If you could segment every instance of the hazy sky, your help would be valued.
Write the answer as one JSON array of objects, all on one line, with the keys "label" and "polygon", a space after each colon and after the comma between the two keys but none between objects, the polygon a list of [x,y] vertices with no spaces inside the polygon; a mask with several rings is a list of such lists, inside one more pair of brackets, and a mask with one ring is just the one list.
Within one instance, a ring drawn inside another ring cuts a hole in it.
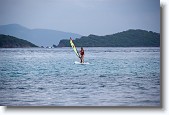
[{"label": "hazy sky", "polygon": [[111,34],[129,29],[139,29],[150,30],[156,32],[160,32],[160,0],[0,0],[0,25],[16,23],[25,26],[29,28],[39,28],[59,30],[62,31],[76,33],[83,35],[87,35],[91,34],[102,35]]}]

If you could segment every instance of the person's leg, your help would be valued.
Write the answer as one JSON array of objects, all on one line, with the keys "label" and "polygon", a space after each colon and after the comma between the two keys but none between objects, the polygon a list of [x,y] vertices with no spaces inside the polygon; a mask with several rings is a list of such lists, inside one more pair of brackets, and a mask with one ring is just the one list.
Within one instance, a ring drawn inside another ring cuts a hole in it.
[{"label": "person's leg", "polygon": [[82,57],[80,57],[80,63],[82,63]]},{"label": "person's leg", "polygon": [[84,54],[82,57],[82,63],[84,63]]}]

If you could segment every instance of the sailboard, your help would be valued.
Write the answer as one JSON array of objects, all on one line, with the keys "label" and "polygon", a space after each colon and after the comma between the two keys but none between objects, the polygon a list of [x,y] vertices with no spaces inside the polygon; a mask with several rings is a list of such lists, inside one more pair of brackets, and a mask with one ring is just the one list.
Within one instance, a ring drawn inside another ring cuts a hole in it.
[{"label": "sailboard", "polygon": [[80,58],[80,57],[79,53],[74,44],[72,39],[70,37],[70,44],[72,47],[77,56]]},{"label": "sailboard", "polygon": [[91,64],[88,62],[81,63],[77,61],[76,61],[73,63],[77,64],[86,65]]}]

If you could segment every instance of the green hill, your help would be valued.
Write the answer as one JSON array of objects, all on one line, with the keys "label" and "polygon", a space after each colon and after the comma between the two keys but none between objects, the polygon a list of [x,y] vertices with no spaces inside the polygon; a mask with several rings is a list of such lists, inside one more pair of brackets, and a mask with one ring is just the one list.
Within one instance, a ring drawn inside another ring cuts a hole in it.
[{"label": "green hill", "polygon": [[[134,30],[130,29],[130,30],[125,31],[110,35],[103,36],[99,36],[95,35],[84,36],[80,38],[76,38],[74,41],[75,45],[78,47],[159,47],[160,45],[160,35],[161,34],[150,31],[142,30]],[[60,40],[58,47],[70,47],[70,45],[69,40],[63,39],[65,40]]]},{"label": "green hill", "polygon": [[33,47],[39,47],[35,45],[30,42],[29,42],[25,40],[20,39],[12,36],[0,34],[0,48],[18,48]]}]

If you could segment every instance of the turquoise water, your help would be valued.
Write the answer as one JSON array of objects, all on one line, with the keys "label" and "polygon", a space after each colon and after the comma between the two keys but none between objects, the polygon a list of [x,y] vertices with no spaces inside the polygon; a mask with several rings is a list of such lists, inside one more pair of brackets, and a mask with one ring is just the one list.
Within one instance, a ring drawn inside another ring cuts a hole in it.
[{"label": "turquoise water", "polygon": [[17,106],[160,106],[160,48],[100,48],[84,48],[85,52],[85,61],[91,63],[87,65],[80,65],[74,64],[75,61],[79,61],[72,49],[73,48],[57,48],[53,49],[37,48],[24,48],[4,49],[0,49],[0,105],[10,106],[8,105]]}]

